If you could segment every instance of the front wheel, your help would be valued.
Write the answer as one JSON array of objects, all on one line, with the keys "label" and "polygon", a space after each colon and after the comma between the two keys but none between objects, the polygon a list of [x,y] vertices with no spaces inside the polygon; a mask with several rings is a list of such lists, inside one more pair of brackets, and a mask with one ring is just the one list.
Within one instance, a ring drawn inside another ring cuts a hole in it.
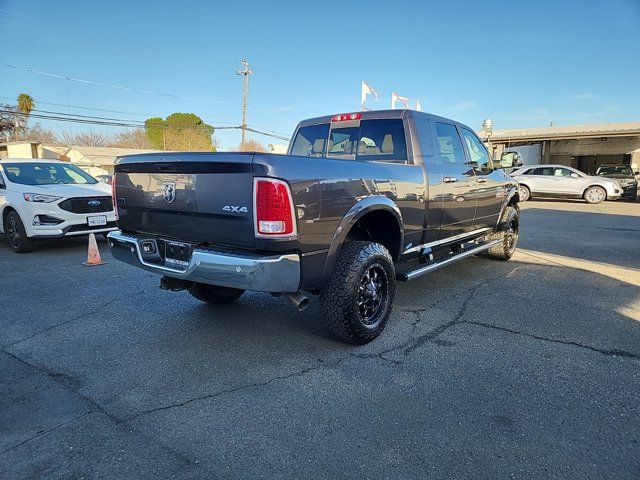
[{"label": "front wheel", "polygon": [[515,206],[508,205],[505,210],[502,219],[496,230],[488,239],[489,241],[496,240],[502,241],[487,251],[487,256],[500,260],[509,260],[515,252],[517,243],[519,236],[519,211]]},{"label": "front wheel", "polygon": [[392,258],[386,248],[380,244],[363,241],[346,242],[342,247],[330,279],[320,292],[320,305],[325,324],[332,335],[345,342],[353,344],[365,344],[375,339],[383,330],[389,318],[395,291],[395,270]]},{"label": "front wheel", "polygon": [[584,194],[584,198],[588,204],[597,204],[603,202],[606,198],[606,191],[601,187],[594,186],[587,189]]},{"label": "front wheel", "polygon": [[217,286],[199,283],[194,283],[188,290],[191,295],[197,299],[204,302],[216,305],[221,305],[231,303],[240,298],[244,292],[244,290],[229,287]]},{"label": "front wheel", "polygon": [[25,253],[33,251],[35,247],[35,243],[34,240],[28,237],[24,225],[16,211],[10,211],[6,218],[4,225],[4,231],[9,245],[12,250],[17,253]]}]

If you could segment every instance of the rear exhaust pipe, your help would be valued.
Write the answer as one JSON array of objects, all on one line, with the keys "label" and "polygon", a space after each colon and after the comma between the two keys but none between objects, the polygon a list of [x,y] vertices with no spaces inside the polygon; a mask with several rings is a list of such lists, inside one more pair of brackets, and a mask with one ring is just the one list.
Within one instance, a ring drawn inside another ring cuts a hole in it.
[{"label": "rear exhaust pipe", "polygon": [[307,309],[310,305],[310,301],[309,297],[300,291],[299,291],[294,293],[283,293],[282,295],[290,301],[299,311],[303,311]]}]

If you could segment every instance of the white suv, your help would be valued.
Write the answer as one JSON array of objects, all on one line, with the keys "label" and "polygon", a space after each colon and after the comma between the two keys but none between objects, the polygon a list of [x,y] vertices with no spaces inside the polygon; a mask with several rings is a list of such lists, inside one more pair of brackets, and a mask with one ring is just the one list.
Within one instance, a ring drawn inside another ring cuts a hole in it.
[{"label": "white suv", "polygon": [[600,203],[606,200],[616,200],[620,198],[623,192],[621,185],[614,180],[597,176],[590,176],[574,168],[562,165],[544,164],[540,165],[527,165],[509,174],[519,183],[519,201],[524,202],[533,197],[554,197],[583,198],[586,202],[591,204]]},{"label": "white suv", "polygon": [[16,252],[21,253],[33,250],[35,239],[109,232],[116,229],[116,219],[113,207],[110,187],[98,181],[75,165],[62,161],[39,159],[5,159],[0,159],[0,232],[4,233],[11,248]]}]

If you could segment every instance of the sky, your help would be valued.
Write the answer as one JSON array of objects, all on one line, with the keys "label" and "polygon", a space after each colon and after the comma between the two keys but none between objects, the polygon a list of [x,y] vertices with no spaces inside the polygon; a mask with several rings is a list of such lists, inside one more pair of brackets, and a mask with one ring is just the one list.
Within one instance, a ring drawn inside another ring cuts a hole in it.
[{"label": "sky", "polygon": [[[90,1],[0,0],[0,102],[12,103],[20,92],[30,93],[40,110],[142,121],[151,116],[165,117],[174,112],[194,112],[214,126],[240,125],[242,110],[242,78],[236,74],[242,58],[248,60],[251,68],[247,125],[290,136],[299,119],[360,110],[360,85],[363,79],[379,93],[380,101],[366,100],[369,109],[389,109],[392,91],[421,103],[423,110],[457,120],[479,130],[484,118],[492,118],[495,130],[517,128],[640,120],[640,0],[496,1],[282,1]],[[43,126],[58,131],[94,130],[115,133],[116,128],[43,121]],[[215,134],[224,150],[236,148],[241,138],[238,130],[217,130]],[[287,142],[253,133],[249,136],[265,144]],[[25,71],[32,70],[95,83],[89,83]]]}]

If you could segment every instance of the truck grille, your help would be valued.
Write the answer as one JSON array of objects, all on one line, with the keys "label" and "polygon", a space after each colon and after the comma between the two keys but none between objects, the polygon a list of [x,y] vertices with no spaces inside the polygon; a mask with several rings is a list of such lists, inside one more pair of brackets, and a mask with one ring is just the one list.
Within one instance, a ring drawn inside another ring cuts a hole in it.
[{"label": "truck grille", "polygon": [[113,210],[112,198],[108,196],[101,196],[97,197],[78,197],[66,199],[58,204],[59,207],[64,210],[69,212],[79,214],[108,212]]}]

